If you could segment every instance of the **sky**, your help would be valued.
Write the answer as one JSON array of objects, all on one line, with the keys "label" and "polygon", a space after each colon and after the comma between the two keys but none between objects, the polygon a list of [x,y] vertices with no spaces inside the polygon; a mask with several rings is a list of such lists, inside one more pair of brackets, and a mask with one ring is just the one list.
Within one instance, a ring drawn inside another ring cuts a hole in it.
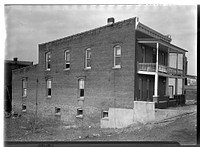
[{"label": "sky", "polygon": [[186,55],[188,59],[188,74],[197,75],[197,5],[7,5],[4,7],[6,34],[6,39],[4,55],[5,59],[10,60],[17,56],[19,60],[32,61],[34,64],[38,63],[38,44],[51,41],[89,30],[106,25],[108,17],[115,17],[115,22],[120,21],[134,17],[139,17],[140,22],[157,31],[165,35],[169,34],[173,37],[171,43],[187,50]]}]

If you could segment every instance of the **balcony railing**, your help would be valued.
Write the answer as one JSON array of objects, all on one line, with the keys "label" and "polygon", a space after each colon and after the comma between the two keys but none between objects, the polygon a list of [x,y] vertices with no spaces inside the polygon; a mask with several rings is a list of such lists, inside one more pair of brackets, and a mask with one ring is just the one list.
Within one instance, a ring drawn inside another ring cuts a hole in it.
[{"label": "balcony railing", "polygon": [[[162,65],[159,65],[158,68],[158,72],[172,75],[181,75],[183,74],[183,70],[178,69]],[[137,67],[138,71],[154,72],[156,72],[156,63],[138,63]]]}]

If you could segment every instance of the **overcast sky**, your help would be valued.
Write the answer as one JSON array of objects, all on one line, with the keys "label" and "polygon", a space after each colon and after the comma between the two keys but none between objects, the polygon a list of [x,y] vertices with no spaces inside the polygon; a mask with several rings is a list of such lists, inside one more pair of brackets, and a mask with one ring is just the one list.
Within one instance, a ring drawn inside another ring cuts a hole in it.
[{"label": "overcast sky", "polygon": [[186,55],[188,58],[188,74],[197,75],[197,62],[196,58],[197,38],[197,8],[195,5],[191,6],[175,5],[161,5],[157,6],[149,5],[84,5],[37,5],[33,6],[29,5],[9,5],[5,7],[5,15],[6,31],[7,35],[5,53],[5,58],[10,60],[17,56],[19,60],[33,61],[34,63],[38,63],[38,44],[54,40],[85,31],[106,25],[107,18],[114,17],[116,22],[119,21],[134,17],[139,17],[140,22],[165,35],[170,34],[172,37],[172,43],[189,51]]}]

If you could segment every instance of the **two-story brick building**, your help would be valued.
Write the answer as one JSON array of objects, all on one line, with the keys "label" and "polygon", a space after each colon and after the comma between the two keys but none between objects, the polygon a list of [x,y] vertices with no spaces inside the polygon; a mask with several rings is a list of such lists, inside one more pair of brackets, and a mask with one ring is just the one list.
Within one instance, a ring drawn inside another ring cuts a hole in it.
[{"label": "two-story brick building", "polygon": [[109,18],[107,25],[85,32],[60,39],[45,43],[39,44],[39,63],[31,67],[27,67],[13,71],[13,109],[28,113],[33,113],[37,108],[38,115],[54,117],[58,117],[65,121],[74,122],[83,118],[87,121],[97,124],[102,116],[107,115],[107,111],[109,107],[120,108],[133,108],[133,101],[155,101],[158,107],[165,107],[177,102],[177,96],[183,98],[186,59],[185,54],[187,51],[170,43],[172,39],[169,35],[164,35],[142,24],[137,17],[114,23],[114,18]]}]

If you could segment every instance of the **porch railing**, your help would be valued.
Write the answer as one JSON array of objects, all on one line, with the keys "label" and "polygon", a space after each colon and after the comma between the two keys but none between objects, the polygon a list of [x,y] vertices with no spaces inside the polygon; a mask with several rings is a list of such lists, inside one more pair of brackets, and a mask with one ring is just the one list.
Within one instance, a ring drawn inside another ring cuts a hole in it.
[{"label": "porch railing", "polygon": [[[183,70],[178,69],[162,65],[159,65],[158,68],[158,72],[164,73],[172,75],[181,75],[183,74]],[[156,71],[156,63],[138,63],[137,66],[138,71],[154,72]]]}]

